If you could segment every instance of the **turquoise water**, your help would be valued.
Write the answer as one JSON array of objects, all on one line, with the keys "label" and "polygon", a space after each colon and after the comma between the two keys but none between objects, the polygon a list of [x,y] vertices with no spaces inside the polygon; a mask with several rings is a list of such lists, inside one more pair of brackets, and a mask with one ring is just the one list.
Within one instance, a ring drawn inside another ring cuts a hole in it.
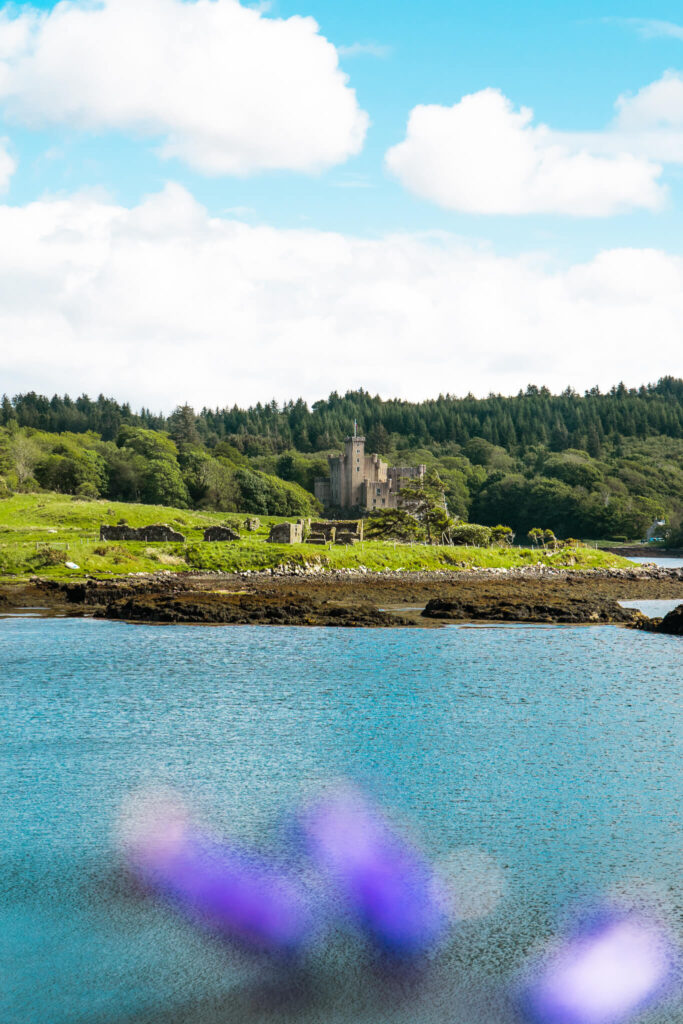
[{"label": "turquoise water", "polygon": [[[493,1024],[515,1020],[500,993],[503,980],[515,973],[529,948],[548,935],[567,905],[605,891],[643,893],[680,922],[683,910],[679,885],[681,774],[681,645],[678,639],[607,627],[456,627],[439,630],[148,627],[109,622],[16,618],[0,621],[2,732],[0,767],[3,827],[0,836],[0,1020],[5,1024],[192,1024],[274,1022],[447,1022]],[[465,848],[493,866],[500,897],[488,916],[467,921],[421,983],[396,993],[371,975],[357,946],[339,934],[316,956],[314,990],[293,1004],[278,992],[269,1003],[263,969],[201,938],[166,912],[133,896],[121,879],[112,850],[111,829],[121,798],[134,787],[160,781],[183,789],[217,825],[248,842],[257,841],[303,792],[349,772],[366,778],[439,860]],[[681,1018],[668,1008],[651,1019],[668,1024]]]}]

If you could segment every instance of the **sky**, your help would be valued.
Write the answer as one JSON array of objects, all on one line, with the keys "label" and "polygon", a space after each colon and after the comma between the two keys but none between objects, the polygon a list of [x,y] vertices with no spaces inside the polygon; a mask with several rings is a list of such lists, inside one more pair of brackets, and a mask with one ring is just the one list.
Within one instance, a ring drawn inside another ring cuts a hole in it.
[{"label": "sky", "polygon": [[232,0],[39,0],[0,8],[0,392],[100,393],[165,412],[186,401],[200,408],[304,397],[308,402],[358,386],[387,397],[421,399],[442,394],[512,394],[532,382],[552,389],[633,386],[683,372],[683,19],[679,5],[498,2],[285,0],[249,5]]}]

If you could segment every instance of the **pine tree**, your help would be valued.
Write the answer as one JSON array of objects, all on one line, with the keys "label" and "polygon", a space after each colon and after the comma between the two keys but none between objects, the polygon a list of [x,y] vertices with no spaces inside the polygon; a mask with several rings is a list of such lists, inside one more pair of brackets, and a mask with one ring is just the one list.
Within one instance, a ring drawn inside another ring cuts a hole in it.
[{"label": "pine tree", "polygon": [[200,443],[200,439],[197,427],[197,418],[192,407],[187,404],[177,407],[169,419],[169,432],[173,440],[179,445],[196,445]]}]

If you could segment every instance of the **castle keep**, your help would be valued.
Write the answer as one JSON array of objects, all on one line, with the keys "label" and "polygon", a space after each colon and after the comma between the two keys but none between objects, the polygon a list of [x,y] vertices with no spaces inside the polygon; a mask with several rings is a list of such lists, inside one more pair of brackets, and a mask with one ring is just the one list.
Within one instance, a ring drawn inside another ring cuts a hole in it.
[{"label": "castle keep", "polygon": [[424,478],[427,466],[409,467],[390,467],[376,454],[366,455],[364,436],[346,437],[344,454],[329,457],[330,478],[317,478],[314,483],[314,494],[325,508],[371,510],[397,507],[397,496],[402,485],[409,480]]}]

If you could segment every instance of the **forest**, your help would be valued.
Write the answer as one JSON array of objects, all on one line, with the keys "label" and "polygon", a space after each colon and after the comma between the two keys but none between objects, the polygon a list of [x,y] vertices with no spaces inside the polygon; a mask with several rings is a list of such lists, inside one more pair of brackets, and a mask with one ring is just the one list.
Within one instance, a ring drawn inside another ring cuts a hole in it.
[{"label": "forest", "polygon": [[177,507],[300,516],[320,510],[312,495],[314,478],[328,474],[327,455],[337,451],[356,423],[367,447],[395,465],[424,463],[440,477],[451,517],[487,525],[508,524],[520,538],[534,527],[553,530],[557,536],[590,539],[640,539],[656,519],[666,522],[660,531],[667,543],[680,544],[683,507],[683,380],[669,377],[633,390],[619,384],[606,393],[594,388],[582,395],[568,389],[558,396],[534,385],[515,396],[457,397],[446,395],[420,403],[382,399],[362,390],[331,396],[310,406],[302,400],[198,411],[183,405],[167,416],[103,397],[42,396],[32,392],[2,399],[0,406],[0,495],[40,489],[121,501],[140,501]]}]

